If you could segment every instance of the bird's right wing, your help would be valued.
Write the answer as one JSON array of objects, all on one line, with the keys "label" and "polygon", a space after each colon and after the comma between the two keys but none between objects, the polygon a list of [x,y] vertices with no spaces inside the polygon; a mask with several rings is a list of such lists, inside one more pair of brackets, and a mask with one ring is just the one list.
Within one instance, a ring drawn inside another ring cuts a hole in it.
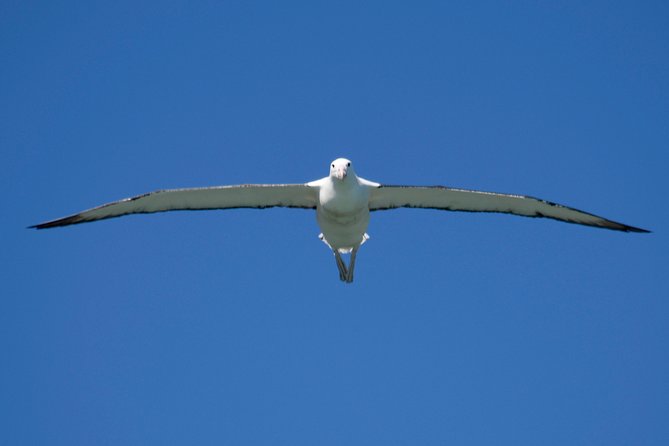
[{"label": "bird's right wing", "polygon": [[418,186],[391,186],[381,185],[371,190],[369,211],[384,210],[403,207],[416,208],[426,208],[453,211],[484,212],[508,213],[528,217],[544,217],[566,222],[628,232],[650,232],[644,229],[633,227],[566,206],[528,196],[458,189],[441,186],[422,187]]},{"label": "bird's right wing", "polygon": [[106,204],[69,216],[35,225],[30,227],[41,229],[82,223],[134,214],[151,213],[178,210],[211,210],[216,209],[281,207],[315,209],[317,204],[318,194],[317,190],[312,187],[302,184],[250,184],[244,185],[164,190],[156,191]]}]

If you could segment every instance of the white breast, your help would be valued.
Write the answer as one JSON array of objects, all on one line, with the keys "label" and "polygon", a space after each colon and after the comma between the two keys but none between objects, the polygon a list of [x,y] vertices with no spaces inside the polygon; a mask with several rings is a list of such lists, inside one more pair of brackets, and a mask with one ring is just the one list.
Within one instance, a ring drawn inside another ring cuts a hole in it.
[{"label": "white breast", "polygon": [[334,249],[346,250],[358,246],[363,242],[365,232],[369,222],[369,209],[368,204],[370,188],[357,182],[359,181],[341,182],[329,181],[322,185],[319,192],[319,203],[317,209],[317,219],[324,237],[330,246]]}]

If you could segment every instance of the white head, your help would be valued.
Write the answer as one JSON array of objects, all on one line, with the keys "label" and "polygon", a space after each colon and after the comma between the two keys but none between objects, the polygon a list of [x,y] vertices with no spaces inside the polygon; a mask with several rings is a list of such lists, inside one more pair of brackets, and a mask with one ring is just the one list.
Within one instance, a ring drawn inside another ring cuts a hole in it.
[{"label": "white head", "polygon": [[342,181],[350,174],[355,177],[355,173],[351,161],[347,159],[343,158],[339,158],[331,162],[330,171],[330,177],[338,180]]}]

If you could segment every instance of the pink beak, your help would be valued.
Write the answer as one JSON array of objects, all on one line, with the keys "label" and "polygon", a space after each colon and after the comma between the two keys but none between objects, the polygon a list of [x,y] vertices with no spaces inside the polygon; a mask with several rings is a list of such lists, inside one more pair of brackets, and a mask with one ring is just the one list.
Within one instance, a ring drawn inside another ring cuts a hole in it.
[{"label": "pink beak", "polygon": [[340,180],[342,180],[346,177],[347,173],[346,169],[344,168],[338,168],[335,173],[335,177]]}]

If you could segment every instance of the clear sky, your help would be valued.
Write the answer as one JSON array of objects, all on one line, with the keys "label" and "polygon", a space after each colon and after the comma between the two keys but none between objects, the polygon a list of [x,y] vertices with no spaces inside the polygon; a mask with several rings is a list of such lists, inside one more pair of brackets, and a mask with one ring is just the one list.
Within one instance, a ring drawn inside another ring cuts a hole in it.
[{"label": "clear sky", "polygon": [[[669,3],[662,1],[319,2],[165,1],[3,1],[0,6],[0,182],[3,192],[0,304],[0,445],[253,445],[669,445],[669,251],[667,198],[669,154]],[[301,183],[326,176],[332,159],[343,156],[353,160],[361,177],[392,184],[444,185],[538,196],[655,232],[628,234],[538,219],[406,209],[372,214],[369,242],[361,249],[352,286],[339,282],[333,256],[320,241],[313,211],[285,209],[189,212],[136,216],[48,231],[27,230],[25,226],[154,189],[245,183]]]}]

